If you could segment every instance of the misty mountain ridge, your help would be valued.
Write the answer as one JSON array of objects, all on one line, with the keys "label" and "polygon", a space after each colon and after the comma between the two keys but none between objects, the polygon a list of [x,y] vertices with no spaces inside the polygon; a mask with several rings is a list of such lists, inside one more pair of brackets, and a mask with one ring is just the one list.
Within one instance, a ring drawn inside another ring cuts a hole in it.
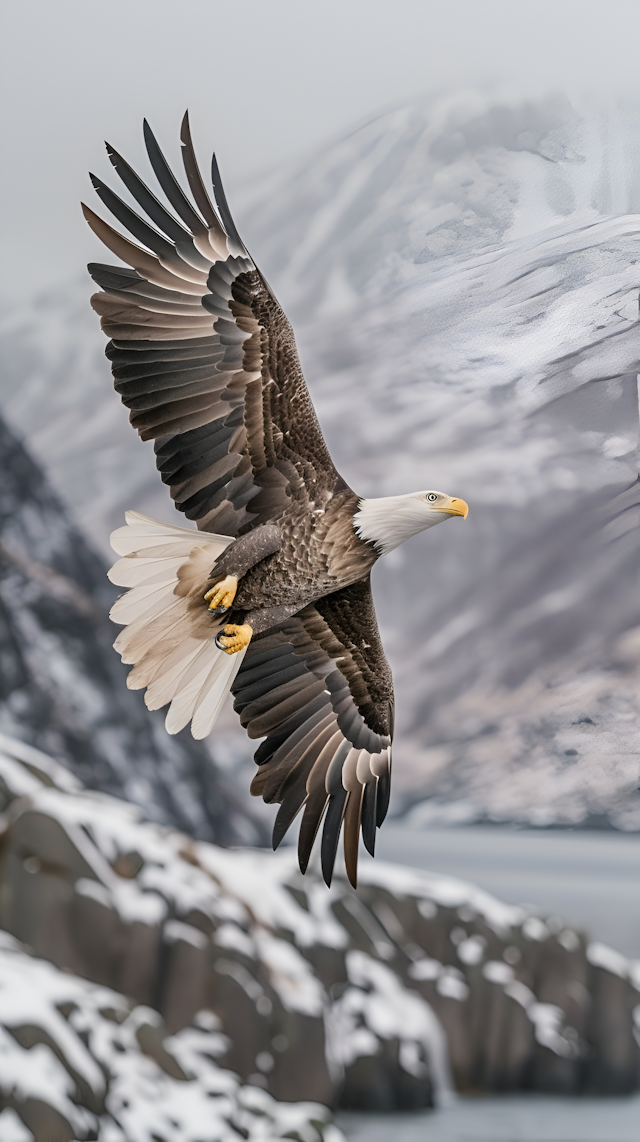
[{"label": "misty mountain ridge", "polygon": [[[631,105],[578,110],[562,95],[520,103],[474,95],[418,102],[383,115],[294,167],[256,180],[234,212],[241,233],[294,324],[306,376],[335,463],[349,483],[366,496],[436,487],[469,500],[470,519],[419,537],[381,563],[374,573],[376,605],[397,688],[396,806],[428,798],[422,818],[516,820],[531,824],[588,823],[640,828],[634,736],[638,723],[637,676],[640,654],[633,630],[640,626],[637,584],[637,497],[629,489],[637,475],[640,251],[640,113]],[[1,398],[6,417],[17,426],[84,528],[105,550],[107,534],[129,506],[172,522],[178,521],[154,468],[152,450],[136,439],[114,394],[95,317],[88,307],[89,285],[78,282],[5,315],[1,322],[7,367]]]}]

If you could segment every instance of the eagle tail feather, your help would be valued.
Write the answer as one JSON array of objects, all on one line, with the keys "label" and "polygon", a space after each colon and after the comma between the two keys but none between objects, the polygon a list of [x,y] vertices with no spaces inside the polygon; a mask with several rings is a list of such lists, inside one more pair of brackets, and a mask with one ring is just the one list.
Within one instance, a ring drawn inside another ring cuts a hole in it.
[{"label": "eagle tail feather", "polygon": [[112,546],[121,557],[109,572],[110,581],[129,589],[115,602],[110,617],[124,627],[114,645],[126,663],[134,665],[126,682],[131,689],[146,689],[145,704],[154,711],[170,703],[165,723],[168,732],[175,735],[191,721],[193,737],[202,739],[210,733],[244,657],[244,650],[232,656],[217,648],[214,641],[223,623],[209,614],[203,599],[212,567],[233,538],[163,524],[135,512],[126,512],[126,526],[115,531],[111,538]]}]

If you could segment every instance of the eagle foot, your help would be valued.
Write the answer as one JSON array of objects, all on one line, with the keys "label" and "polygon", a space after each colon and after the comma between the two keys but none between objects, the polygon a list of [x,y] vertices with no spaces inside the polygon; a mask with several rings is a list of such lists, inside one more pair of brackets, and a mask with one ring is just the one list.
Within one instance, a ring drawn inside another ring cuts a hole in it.
[{"label": "eagle foot", "polygon": [[233,603],[237,591],[238,583],[238,578],[232,575],[228,575],[204,594],[204,599],[209,602],[209,611],[216,617],[220,617],[229,610]]},{"label": "eagle foot", "polygon": [[215,643],[218,648],[228,654],[234,654],[245,648],[249,643],[251,639],[253,631],[251,626],[246,623],[242,625],[227,624],[223,629],[215,638]]}]

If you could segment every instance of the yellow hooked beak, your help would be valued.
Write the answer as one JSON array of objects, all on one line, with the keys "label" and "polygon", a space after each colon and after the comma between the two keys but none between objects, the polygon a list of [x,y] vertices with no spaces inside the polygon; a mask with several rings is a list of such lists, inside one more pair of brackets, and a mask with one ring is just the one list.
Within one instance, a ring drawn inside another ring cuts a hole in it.
[{"label": "yellow hooked beak", "polygon": [[452,496],[445,505],[435,509],[447,514],[455,516],[460,516],[466,519],[468,515],[469,509],[467,503],[463,500]]}]

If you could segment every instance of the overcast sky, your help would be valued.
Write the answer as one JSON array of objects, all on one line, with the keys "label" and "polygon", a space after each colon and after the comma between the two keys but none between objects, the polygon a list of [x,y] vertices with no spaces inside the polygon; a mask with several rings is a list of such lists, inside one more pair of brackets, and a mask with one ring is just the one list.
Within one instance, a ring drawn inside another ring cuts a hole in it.
[{"label": "overcast sky", "polygon": [[3,260],[2,298],[26,296],[76,273],[98,251],[79,214],[78,199],[93,201],[86,171],[106,174],[110,169],[101,143],[106,138],[142,169],[141,120],[146,114],[171,157],[178,155],[178,128],[183,111],[188,105],[198,152],[207,159],[215,143],[227,187],[233,189],[263,167],[299,157],[385,107],[428,92],[491,87],[529,94],[561,88],[572,97],[590,93],[602,99],[639,92],[640,0],[225,0],[2,0],[2,135],[5,173],[1,204]]}]

